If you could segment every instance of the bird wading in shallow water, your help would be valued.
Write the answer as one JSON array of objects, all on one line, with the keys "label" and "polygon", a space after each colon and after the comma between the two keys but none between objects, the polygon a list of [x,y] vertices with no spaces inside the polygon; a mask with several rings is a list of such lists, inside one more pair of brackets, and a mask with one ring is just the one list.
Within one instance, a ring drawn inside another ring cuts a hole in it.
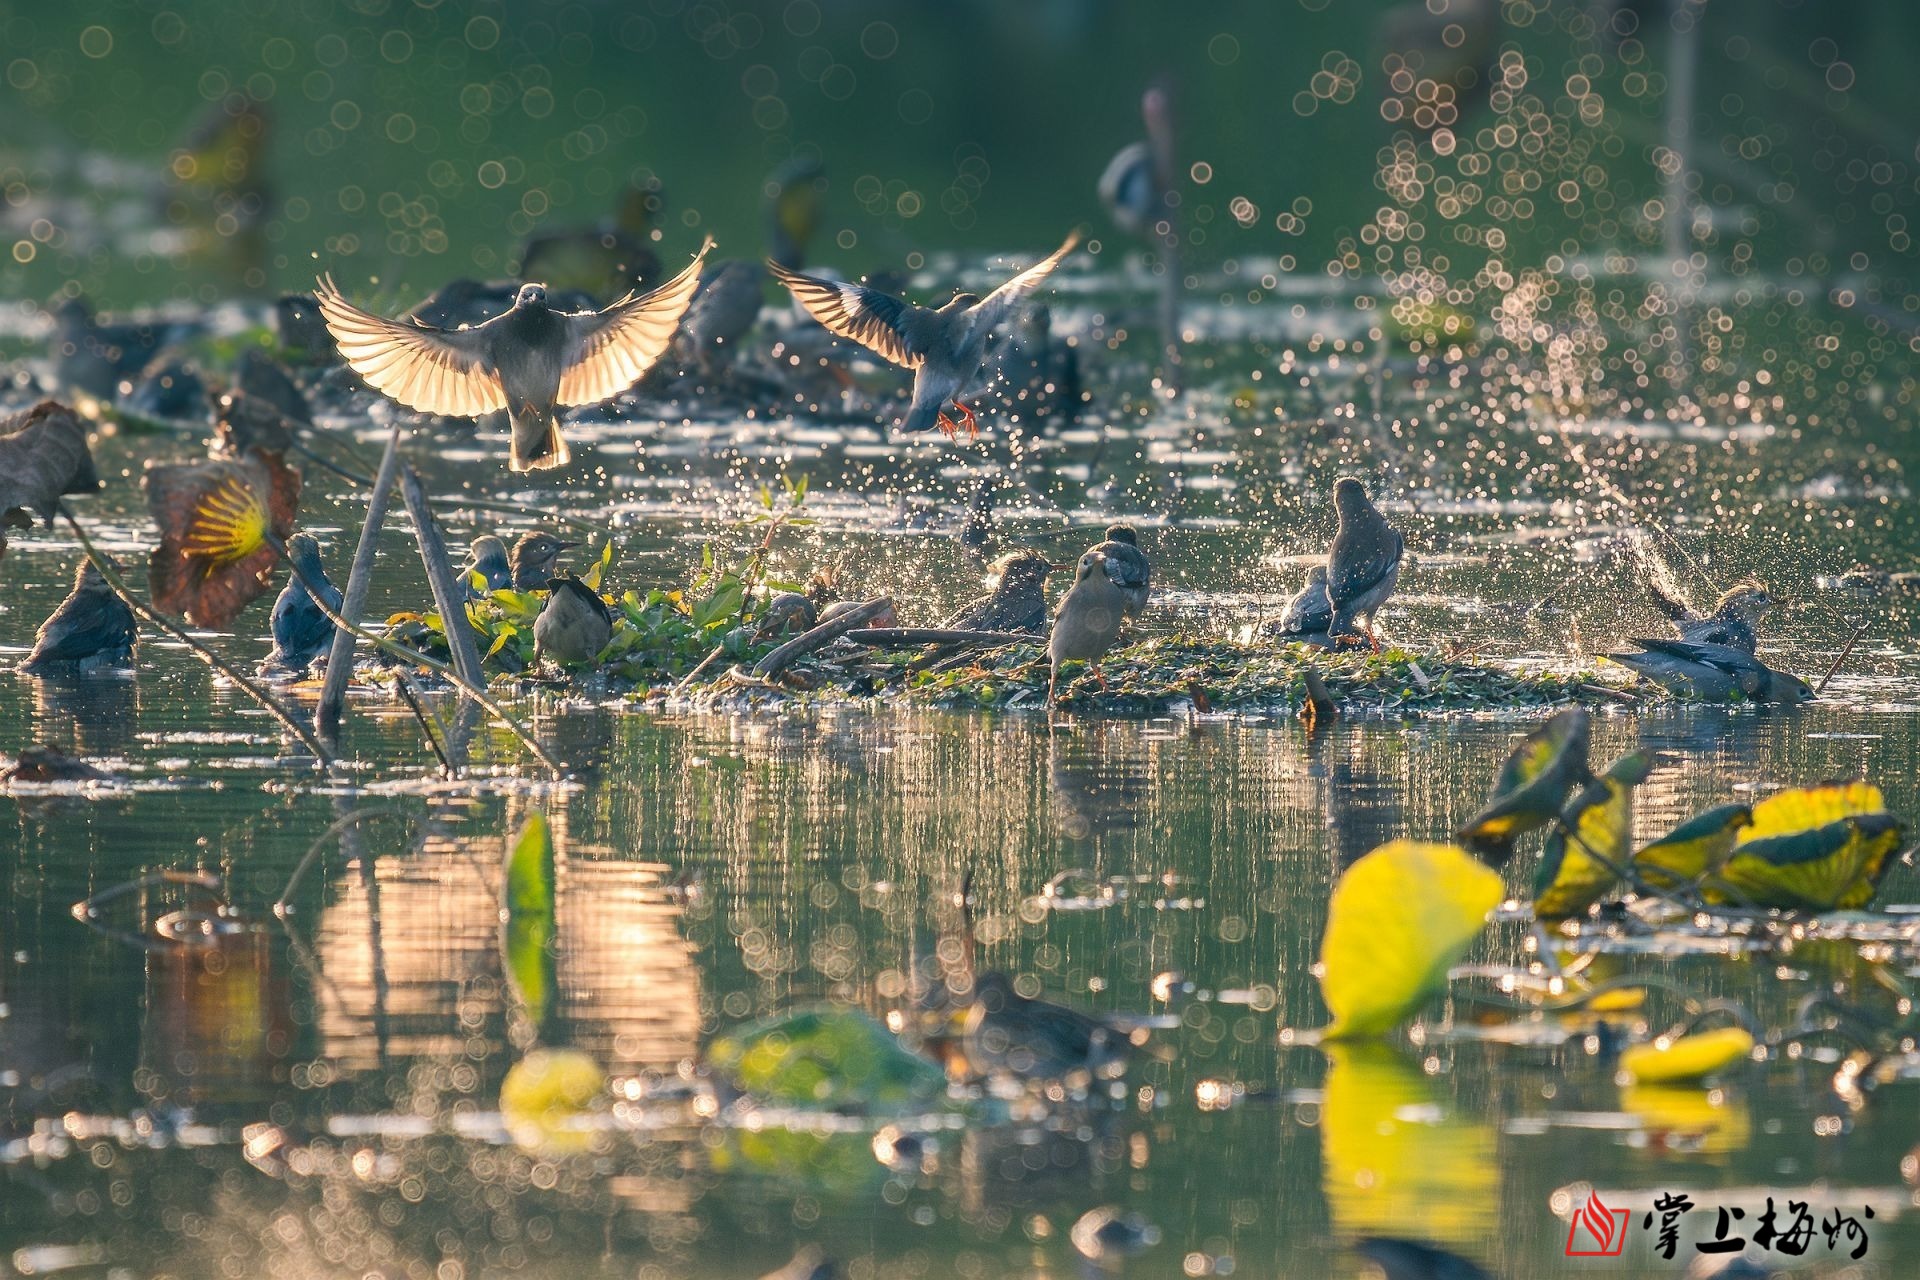
[{"label": "bird wading in shallow water", "polygon": [[20,669],[31,675],[79,673],[130,665],[136,636],[135,616],[89,559],[81,559],[76,571],[72,590],[37,629],[35,645]]},{"label": "bird wading in shallow water", "polygon": [[[1010,319],[1017,304],[1032,292],[1074,248],[1079,238],[1076,231],[1055,252],[982,298],[962,292],[937,309],[918,306],[864,285],[811,277],[770,261],[769,268],[813,318],[836,335],[854,341],[883,358],[915,372],[912,400],[900,427],[910,433],[936,428],[952,439],[963,425],[972,437],[979,432],[973,411],[955,397],[980,373],[990,333]],[[959,423],[946,416],[949,402],[959,411]]]},{"label": "bird wading in shallow water", "polygon": [[1125,603],[1125,619],[1130,622],[1136,620],[1144,613],[1150,594],[1151,566],[1145,554],[1139,549],[1137,533],[1131,524],[1113,523],[1106,528],[1103,541],[1093,549],[1106,557],[1108,573],[1121,590]]},{"label": "bird wading in shallow water", "polygon": [[287,556],[299,573],[290,575],[271,611],[272,650],[260,666],[261,674],[302,675],[330,646],[336,626],[315,600],[302,578],[319,590],[325,606],[338,616],[343,606],[343,593],[327,576],[317,541],[310,534],[296,533],[287,540]]},{"label": "bird wading in shallow water", "polygon": [[593,662],[611,639],[612,617],[610,608],[598,594],[573,575],[550,580],[548,600],[535,621],[536,663],[543,656],[562,665],[575,665]]},{"label": "bird wading in shallow water", "polygon": [[[462,569],[463,580],[466,581],[469,599],[477,599],[490,592],[510,588],[513,584],[512,564],[506,544],[498,537],[493,535],[480,535],[470,542],[468,559]],[[471,578],[476,573],[482,576],[484,587],[476,587]],[[541,576],[550,576],[551,564]]]},{"label": "bird wading in shallow water", "polygon": [[1114,578],[1107,556],[1097,550],[1089,550],[1079,560],[1076,582],[1059,604],[1049,638],[1050,676],[1047,701],[1050,707],[1056,702],[1058,677],[1062,666],[1069,661],[1080,660],[1089,663],[1089,668],[1105,689],[1105,679],[1098,669],[1098,662],[1115,643],[1126,617],[1127,595],[1121,583]]},{"label": "bird wading in shallow water", "polygon": [[1600,655],[1677,694],[1712,701],[1733,701],[1743,698],[1756,702],[1790,705],[1812,700],[1816,694],[1800,677],[1773,670],[1751,654],[1729,645],[1660,639],[1636,639],[1631,642],[1644,650],[1640,653],[1615,653]]},{"label": "bird wading in shallow water", "polygon": [[515,591],[539,590],[555,574],[560,555],[565,551],[580,546],[579,542],[559,539],[544,531],[536,530],[523,534],[515,543],[510,557],[511,585]]},{"label": "bird wading in shallow water", "polygon": [[994,563],[990,572],[996,578],[991,593],[974,600],[951,615],[941,624],[944,629],[1041,632],[1047,626],[1047,608],[1044,585],[1054,566],[1038,553],[1025,550],[1009,553]]},{"label": "bird wading in shallow water", "polygon": [[1658,608],[1670,619],[1678,637],[1689,642],[1720,645],[1738,649],[1751,656],[1756,651],[1758,623],[1775,602],[1762,585],[1751,580],[1739,583],[1721,595],[1710,612],[1701,613],[1650,577],[1646,582],[1647,590]]},{"label": "bird wading in shallow water", "polygon": [[570,456],[556,418],[556,408],[592,405],[610,399],[634,384],[666,349],[697,286],[710,238],[685,270],[653,291],[621,300],[600,311],[568,312],[552,309],[542,284],[523,284],[510,311],[472,328],[444,329],[372,315],[349,304],[328,277],[321,280],[315,296],[344,360],[370,386],[405,406],[426,413],[470,418],[505,409],[513,426],[509,468],[516,472],[562,466]]},{"label": "bird wading in shallow water", "polygon": [[1374,615],[1396,586],[1404,554],[1404,538],[1375,508],[1360,481],[1349,477],[1338,480],[1333,494],[1339,525],[1329,552],[1327,567],[1327,593],[1334,609],[1330,630],[1337,636],[1358,626],[1376,651],[1379,646],[1373,631]]}]

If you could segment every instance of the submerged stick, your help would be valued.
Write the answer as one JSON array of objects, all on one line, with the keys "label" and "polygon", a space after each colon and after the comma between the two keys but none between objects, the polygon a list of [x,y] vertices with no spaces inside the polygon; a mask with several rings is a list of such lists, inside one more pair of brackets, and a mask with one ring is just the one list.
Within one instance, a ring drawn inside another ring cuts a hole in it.
[{"label": "submerged stick", "polygon": [[[388,499],[397,465],[401,423],[396,417],[369,496],[367,511],[344,592],[341,613],[345,618],[357,618],[362,610],[368,593],[379,533],[385,518]],[[329,654],[326,673],[314,719],[315,727],[323,734],[338,735],[347,687],[352,674],[355,633],[350,627],[337,622]]]},{"label": "submerged stick", "polygon": [[950,644],[958,646],[983,645],[1040,644],[1045,638],[1037,634],[984,630],[941,628],[893,627],[889,628],[857,628],[846,633],[846,638],[860,644],[876,647],[912,647],[924,644]]},{"label": "submerged stick", "polygon": [[84,552],[107,583],[128,607],[151,624],[180,642],[199,659],[231,680],[249,697],[283,724],[314,756],[318,768],[331,768],[334,758],[298,715],[267,690],[243,674],[214,650],[193,637],[183,628],[136,596],[105,555],[101,554],[63,501],[59,506],[60,513],[74,533]]},{"label": "submerged stick", "polygon": [[862,626],[892,608],[892,600],[887,597],[876,597],[859,605],[781,645],[763,658],[753,669],[752,674],[765,679],[778,673],[801,657]]},{"label": "submerged stick", "polygon": [[1815,697],[1822,695],[1829,682],[1850,655],[1858,641],[1869,627],[1870,623],[1863,621],[1855,624],[1853,631],[1846,643],[1816,687]]},{"label": "submerged stick", "polygon": [[404,468],[402,476],[402,494],[413,524],[422,560],[442,622],[454,666],[464,680],[473,686],[486,684],[473,630],[467,615],[464,596],[454,579],[446,548],[432,514],[424,484],[416,470],[410,465]]}]

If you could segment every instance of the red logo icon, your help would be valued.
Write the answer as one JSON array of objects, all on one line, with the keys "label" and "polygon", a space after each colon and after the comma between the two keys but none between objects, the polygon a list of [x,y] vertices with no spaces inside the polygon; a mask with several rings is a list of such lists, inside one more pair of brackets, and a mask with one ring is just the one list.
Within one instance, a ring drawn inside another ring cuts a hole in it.
[{"label": "red logo icon", "polygon": [[1620,1257],[1625,1245],[1631,1211],[1627,1209],[1613,1209],[1606,1206],[1595,1191],[1571,1217],[1564,1256],[1573,1257]]}]

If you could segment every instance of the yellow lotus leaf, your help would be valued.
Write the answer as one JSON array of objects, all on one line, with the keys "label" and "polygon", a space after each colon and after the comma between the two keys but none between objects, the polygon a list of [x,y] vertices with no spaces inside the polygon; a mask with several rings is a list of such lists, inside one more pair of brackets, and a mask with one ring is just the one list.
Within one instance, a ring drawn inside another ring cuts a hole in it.
[{"label": "yellow lotus leaf", "polygon": [[1887,811],[1879,788],[1860,781],[1784,790],[1753,806],[1753,823],[1742,830],[1726,862],[1705,887],[1711,900],[1741,902],[1758,906],[1818,911],[1864,907],[1874,896],[1881,876],[1906,837],[1904,823]]},{"label": "yellow lotus leaf", "polygon": [[535,1049],[510,1068],[500,1088],[500,1115],[516,1144],[526,1149],[556,1154],[572,1154],[590,1149],[595,1135],[592,1129],[580,1123],[605,1090],[605,1074],[599,1063],[586,1053],[567,1049]]},{"label": "yellow lotus leaf", "polygon": [[1447,972],[1483,929],[1488,914],[1503,898],[1501,877],[1458,846],[1398,840],[1378,847],[1352,864],[1334,887],[1320,958],[1322,994],[1334,1020],[1324,1033],[1329,1038],[1381,1036],[1392,1030],[1445,988]]},{"label": "yellow lotus leaf", "polygon": [[1620,1066],[1634,1081],[1649,1084],[1670,1084],[1697,1081],[1746,1059],[1755,1047],[1752,1035],[1743,1028],[1726,1027],[1669,1039],[1662,1037],[1648,1043],[1631,1046],[1621,1053]]},{"label": "yellow lotus leaf", "polygon": [[1323,1046],[1329,1059],[1320,1123],[1323,1189],[1336,1232],[1344,1238],[1404,1234],[1409,1223],[1416,1223],[1424,1239],[1446,1246],[1480,1252],[1496,1227],[1500,1200],[1496,1141],[1491,1128],[1443,1110],[1431,1079],[1387,1045],[1338,1043]]},{"label": "yellow lotus leaf", "polygon": [[1627,858],[1632,824],[1632,790],[1648,776],[1652,758],[1642,751],[1624,755],[1565,805],[1559,823],[1546,840],[1535,880],[1535,914],[1542,919],[1557,919],[1579,914],[1606,895],[1619,882],[1619,873]]}]

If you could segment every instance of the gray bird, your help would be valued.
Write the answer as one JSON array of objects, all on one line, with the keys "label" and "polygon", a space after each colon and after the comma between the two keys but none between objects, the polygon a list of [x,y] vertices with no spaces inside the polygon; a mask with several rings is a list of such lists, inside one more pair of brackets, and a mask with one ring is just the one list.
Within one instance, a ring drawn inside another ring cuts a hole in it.
[{"label": "gray bird", "polygon": [[1084,660],[1104,688],[1105,680],[1098,670],[1098,662],[1115,643],[1126,617],[1127,599],[1124,589],[1109,571],[1106,555],[1096,550],[1089,550],[1079,560],[1076,582],[1059,604],[1049,638],[1050,675],[1048,705],[1055,703],[1060,669],[1067,661]]},{"label": "gray bird", "polygon": [[563,665],[576,665],[593,662],[611,639],[612,613],[605,601],[576,577],[568,575],[548,581],[549,596],[534,624],[537,662],[543,656]]},{"label": "gray bird", "polygon": [[1044,589],[1046,580],[1054,566],[1035,552],[1023,550],[1007,554],[995,562],[990,572],[994,579],[993,590],[987,595],[977,598],[947,618],[942,624],[943,629],[1039,633],[1046,629],[1048,615]]},{"label": "gray bird", "polygon": [[304,426],[312,426],[312,411],[304,394],[286,370],[266,351],[259,347],[247,347],[239,356],[236,367],[236,383],[239,391],[273,406],[285,417]]},{"label": "gray bird", "polygon": [[1721,595],[1710,612],[1702,613],[1652,578],[1648,578],[1645,585],[1656,606],[1669,618],[1680,639],[1696,643],[1722,645],[1738,649],[1750,655],[1756,651],[1758,623],[1775,602],[1762,585],[1750,580],[1739,583]]},{"label": "gray bird", "polygon": [[[900,426],[909,433],[937,428],[952,439],[962,427],[977,436],[974,412],[956,397],[980,374],[989,335],[1011,317],[1017,304],[1034,290],[1073,249],[1079,238],[1076,231],[1052,254],[984,297],[962,292],[938,309],[917,306],[862,284],[809,277],[770,260],[769,267],[806,311],[828,330],[916,373],[910,407]],[[947,416],[945,406],[952,402],[961,416],[958,424]]]},{"label": "gray bird", "polygon": [[1131,525],[1124,523],[1113,523],[1106,528],[1103,541],[1093,549],[1106,557],[1106,571],[1120,588],[1126,603],[1125,616],[1128,621],[1136,620],[1144,611],[1149,598],[1151,570],[1147,557],[1139,550],[1137,533]]},{"label": "gray bird", "polygon": [[1728,645],[1661,639],[1638,639],[1631,641],[1644,651],[1640,653],[1615,653],[1602,656],[1675,693],[1711,701],[1730,701],[1742,698],[1758,702],[1793,705],[1815,698],[1812,688],[1801,678],[1771,669],[1753,655]]},{"label": "gray bird", "polygon": [[118,596],[89,558],[81,560],[76,570],[73,589],[36,630],[36,643],[20,669],[31,675],[74,674],[130,665],[136,637],[136,622],[130,607]]},{"label": "gray bird", "polygon": [[[489,592],[510,588],[513,584],[513,570],[507,547],[501,539],[493,535],[481,535],[471,540],[468,559],[462,568],[462,576],[468,583],[468,595],[470,599],[479,599]],[[485,584],[484,589],[476,589],[471,582],[471,577],[475,573],[481,574]],[[551,562],[545,572],[532,579],[537,582],[540,577],[551,576]],[[534,535],[523,536],[522,542]]]},{"label": "gray bird", "polygon": [[556,406],[579,407],[607,401],[633,385],[666,349],[697,286],[709,239],[686,270],[648,294],[628,297],[600,311],[568,312],[552,309],[542,284],[521,285],[512,310],[473,328],[443,329],[371,315],[349,304],[328,277],[321,280],[316,296],[343,357],[360,378],[397,402],[424,413],[470,418],[505,409],[513,426],[509,466],[515,472],[561,466],[571,457],[555,416]]},{"label": "gray bird", "polygon": [[1375,508],[1359,480],[1349,477],[1338,480],[1333,494],[1339,524],[1327,560],[1327,592],[1333,608],[1332,631],[1337,634],[1353,630],[1357,624],[1375,649],[1379,644],[1373,633],[1373,616],[1395,589],[1404,554],[1404,539]]},{"label": "gray bird", "polygon": [[336,626],[302,581],[303,577],[319,590],[321,599],[336,616],[343,608],[343,593],[327,576],[317,541],[307,533],[296,533],[287,540],[287,556],[299,573],[290,575],[274,605],[271,616],[273,648],[260,666],[260,674],[302,675],[330,646]]},{"label": "gray bird", "polygon": [[576,541],[562,540],[539,529],[524,534],[515,542],[510,556],[511,586],[515,591],[539,590],[556,572],[559,557],[565,551],[581,545]]},{"label": "gray bird", "polygon": [[732,364],[741,343],[755,325],[763,306],[766,271],[759,263],[742,260],[729,260],[717,263],[703,275],[701,284],[686,312],[673,344],[677,359],[697,366],[709,376]]},{"label": "gray bird", "polygon": [[1054,1080],[1081,1071],[1103,1075],[1124,1063],[1130,1048],[1129,1038],[1115,1027],[1061,1004],[1019,996],[1008,974],[990,970],[979,974],[973,984],[972,1001],[963,1023],[963,1050],[968,1064],[978,1076],[1005,1075],[1024,1081]]},{"label": "gray bird", "polygon": [[1276,628],[1280,635],[1290,638],[1300,638],[1330,635],[1335,611],[1327,589],[1328,575],[1326,564],[1316,564],[1309,568],[1305,582],[1300,591],[1288,600]]}]

